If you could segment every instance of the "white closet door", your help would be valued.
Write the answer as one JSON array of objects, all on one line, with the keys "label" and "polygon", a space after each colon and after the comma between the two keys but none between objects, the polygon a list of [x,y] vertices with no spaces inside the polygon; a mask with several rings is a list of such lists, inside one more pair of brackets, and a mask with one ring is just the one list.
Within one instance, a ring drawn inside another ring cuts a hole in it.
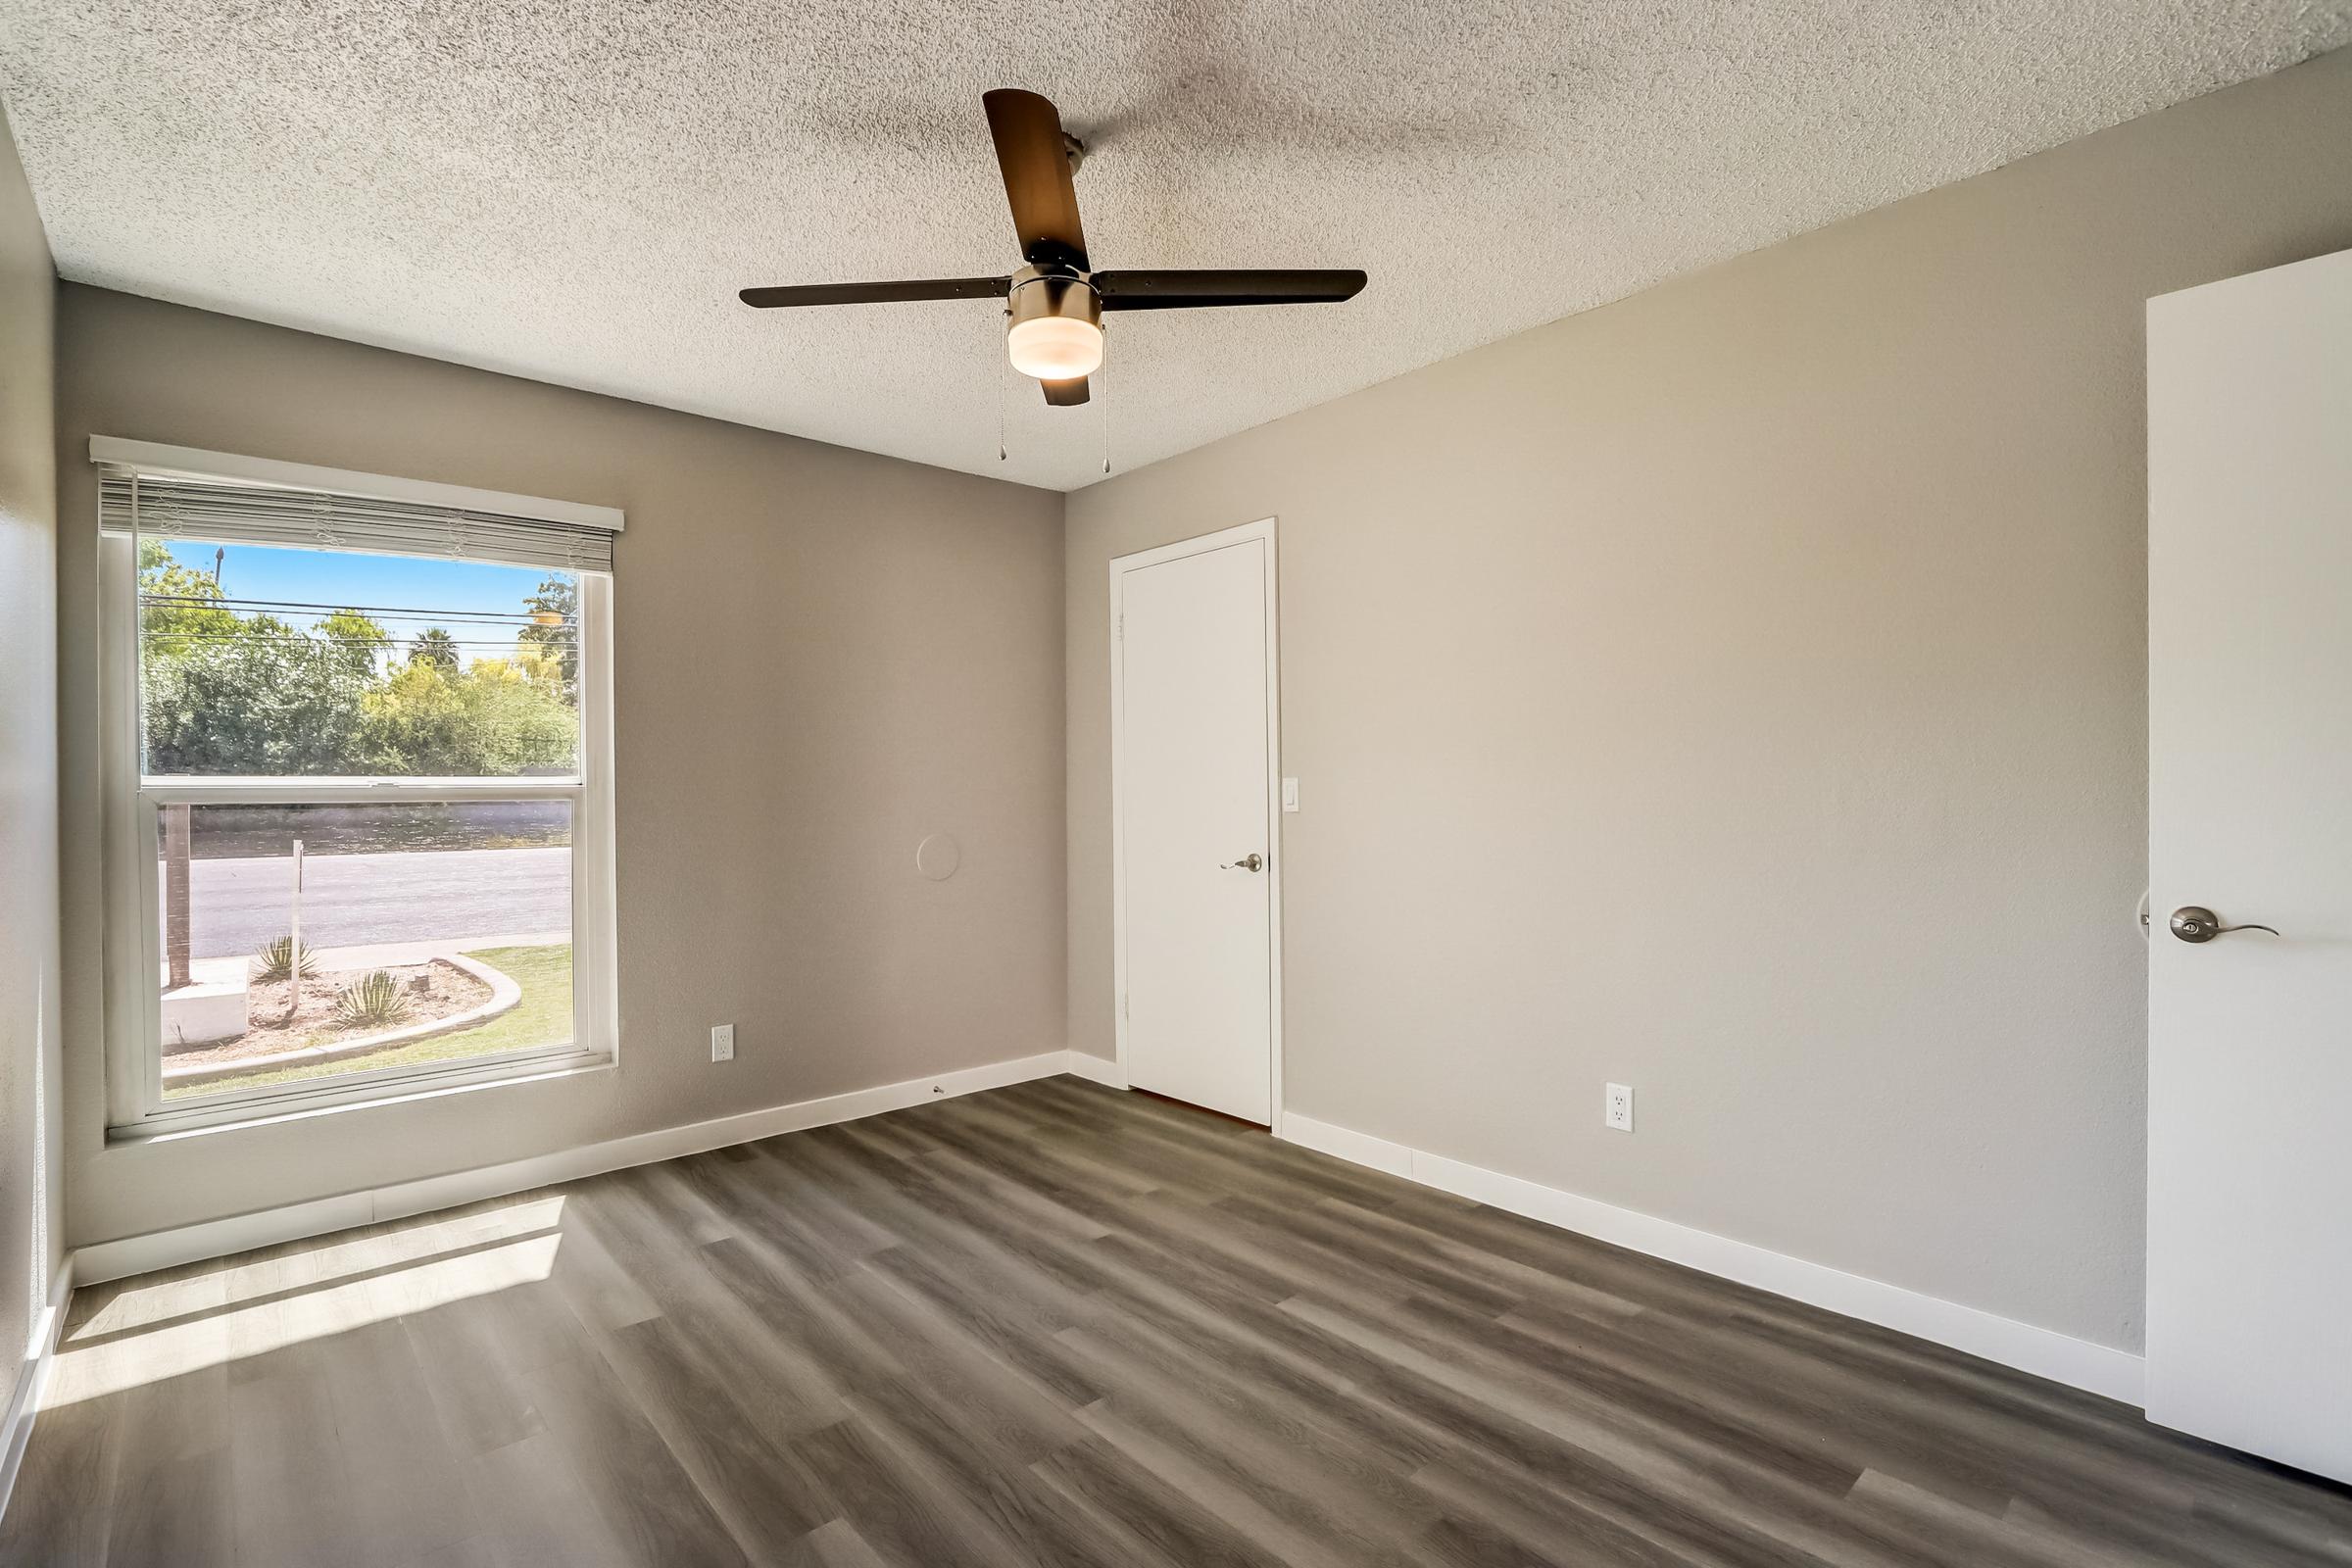
[{"label": "white closet door", "polygon": [[[2352,1481],[2352,252],[2161,297],[2149,305],[2151,883],[2147,1410],[2153,1420],[2314,1472]],[[2200,914],[2209,908],[2221,925],[2269,924],[2211,936]]]},{"label": "white closet door", "polygon": [[1265,1124],[1273,1111],[1272,833],[1269,815],[1270,729],[1268,675],[1270,538],[1248,537],[1213,548],[1114,564],[1119,719],[1117,740],[1126,1071],[1131,1085]]}]

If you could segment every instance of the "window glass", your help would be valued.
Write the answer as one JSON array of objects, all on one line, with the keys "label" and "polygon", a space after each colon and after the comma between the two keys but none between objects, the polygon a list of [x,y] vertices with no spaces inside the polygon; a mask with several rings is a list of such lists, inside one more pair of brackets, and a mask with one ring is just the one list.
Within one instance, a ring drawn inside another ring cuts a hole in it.
[{"label": "window glass", "polygon": [[[103,540],[110,625],[136,654],[108,667],[109,891],[109,1110],[115,1128],[230,1124],[291,1106],[341,1103],[610,1061],[613,1053],[611,783],[604,766],[609,710],[609,537],[549,541],[377,503],[241,497],[224,521],[110,479],[122,494]],[[466,553],[469,544],[504,549],[532,565],[491,564]],[[269,506],[318,514],[307,530],[281,522]],[[346,549],[363,523],[372,550]]]},{"label": "window glass", "polygon": [[157,807],[162,1096],[167,1102],[390,1069],[445,1068],[478,1058],[564,1047],[572,1041],[572,802],[543,799],[345,805],[164,804]]},{"label": "window glass", "polygon": [[580,755],[578,580],[574,573],[444,559],[238,545],[148,535],[138,539],[140,687],[146,773],[155,777],[258,776],[528,777],[572,775]]}]

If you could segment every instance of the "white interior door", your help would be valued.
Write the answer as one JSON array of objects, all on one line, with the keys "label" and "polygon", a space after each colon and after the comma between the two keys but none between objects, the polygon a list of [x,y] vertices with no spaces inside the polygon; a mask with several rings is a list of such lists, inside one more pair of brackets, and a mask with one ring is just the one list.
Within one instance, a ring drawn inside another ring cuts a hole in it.
[{"label": "white interior door", "polygon": [[[2352,252],[2161,297],[2149,305],[2151,884],[2147,1413],[2160,1423],[2340,1480],[2352,1480]],[[2167,928],[2182,906],[2210,908],[2224,925],[2258,922],[2278,928],[2183,940]]]},{"label": "white interior door", "polygon": [[1277,1105],[1276,920],[1273,639],[1274,585],[1271,523],[1261,523],[1112,562],[1114,626],[1114,815],[1121,1058],[1130,1085],[1270,1125]]}]

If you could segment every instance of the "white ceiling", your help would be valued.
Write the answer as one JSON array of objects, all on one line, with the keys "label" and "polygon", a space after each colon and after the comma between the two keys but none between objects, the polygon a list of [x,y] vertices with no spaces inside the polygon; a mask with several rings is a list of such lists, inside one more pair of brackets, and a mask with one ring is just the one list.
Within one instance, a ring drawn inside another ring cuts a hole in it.
[{"label": "white ceiling", "polygon": [[[62,273],[70,278],[987,474],[1066,490],[1100,477],[1105,413],[1114,464],[1136,466],[1701,266],[2352,41],[2352,0],[1396,0],[1006,3],[1003,0],[0,0],[0,84]],[[1018,260],[978,100],[997,84],[1044,91],[1092,149],[1077,184],[1097,267],[1365,267],[1372,284],[1348,306],[1118,316],[1095,404],[1054,412],[1004,367],[994,301],[755,314],[733,297],[746,284],[1007,272]],[[1011,460],[996,461],[1001,387]]]}]

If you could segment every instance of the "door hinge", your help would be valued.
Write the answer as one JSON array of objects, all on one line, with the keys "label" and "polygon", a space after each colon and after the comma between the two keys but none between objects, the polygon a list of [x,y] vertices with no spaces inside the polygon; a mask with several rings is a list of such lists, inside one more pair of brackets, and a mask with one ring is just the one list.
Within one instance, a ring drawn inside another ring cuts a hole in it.
[{"label": "door hinge", "polygon": [[1123,642],[1124,630],[1124,616],[1122,612],[1114,620],[1114,636],[1116,640]]},{"label": "door hinge", "polygon": [[1120,1011],[1122,1019],[1131,1018],[1128,997],[1123,994],[1120,998]]}]

